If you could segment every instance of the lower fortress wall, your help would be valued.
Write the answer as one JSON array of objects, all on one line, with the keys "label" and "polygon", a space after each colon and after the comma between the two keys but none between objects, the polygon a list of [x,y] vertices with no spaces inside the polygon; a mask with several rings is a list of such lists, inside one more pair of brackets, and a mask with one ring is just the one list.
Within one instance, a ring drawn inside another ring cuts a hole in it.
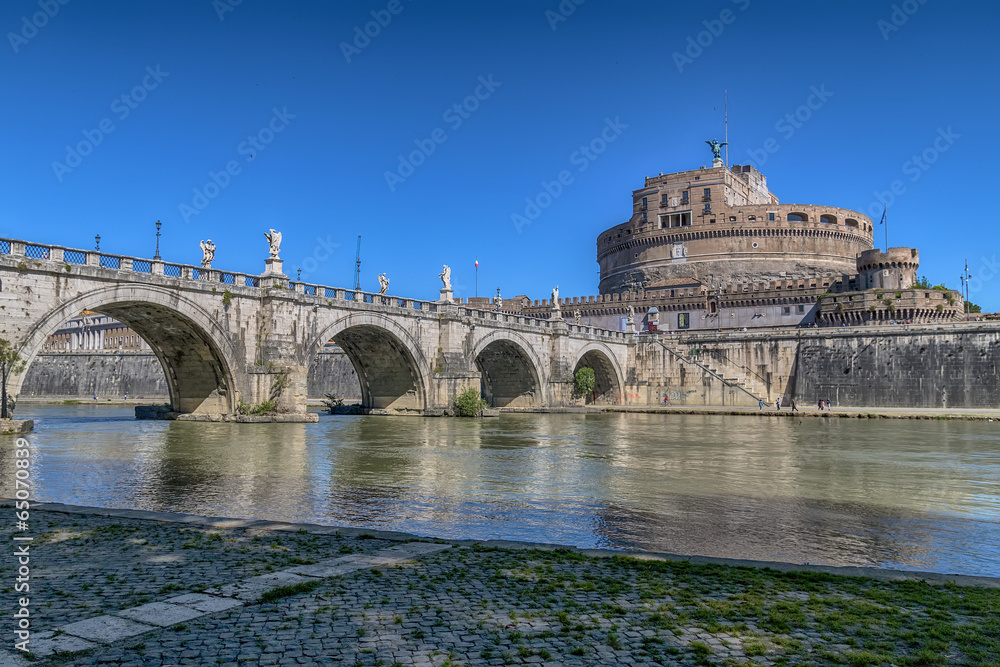
[{"label": "lower fortress wall", "polygon": [[[965,323],[942,326],[788,330],[784,331],[641,336],[635,352],[636,367],[626,372],[627,403],[660,405],[667,394],[672,405],[756,406],[759,399],[794,398],[804,408],[814,407],[821,398],[843,407],[1000,408],[1000,328],[997,324]],[[89,397],[95,393],[101,398],[139,397],[165,399],[167,391],[162,369],[152,353],[42,353],[33,361],[22,390],[22,397],[45,398]],[[360,399],[359,383],[354,368],[342,351],[323,351],[311,362],[307,396],[317,400],[329,392],[352,403]]]},{"label": "lower fortress wall", "polygon": [[[751,332],[657,337],[640,343],[636,355],[640,381],[640,400],[661,404],[665,391],[673,404],[684,405],[756,405],[758,397],[772,403],[777,397],[794,398],[802,407],[815,407],[819,400],[832,400],[834,407],[1000,408],[1000,328],[996,324],[964,323],[942,326],[791,330],[786,332]],[[642,387],[642,377],[651,379]]]}]

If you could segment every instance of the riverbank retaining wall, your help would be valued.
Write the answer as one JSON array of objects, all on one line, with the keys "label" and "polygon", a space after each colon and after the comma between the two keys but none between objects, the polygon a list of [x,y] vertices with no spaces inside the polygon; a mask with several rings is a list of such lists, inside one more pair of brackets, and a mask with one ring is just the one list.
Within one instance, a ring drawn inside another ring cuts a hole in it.
[{"label": "riverbank retaining wall", "polygon": [[981,408],[1000,409],[1000,327],[990,322],[939,326],[903,326],[675,335],[671,336],[641,336],[636,356],[641,378],[645,378],[649,403],[661,403],[665,391],[677,405],[753,405],[760,399],[772,404],[780,396],[786,404],[793,398],[802,406],[829,399],[836,407]]},{"label": "riverbank retaining wall", "polygon": [[[116,399],[128,397],[168,400],[168,391],[163,368],[154,354],[145,352],[111,352],[92,351],[84,353],[59,352],[39,354],[31,364],[20,393],[22,397],[56,399],[90,397],[95,394],[103,399]],[[309,399],[321,399],[329,392],[351,403],[361,399],[359,380],[351,362],[341,350],[319,352],[310,365],[307,390]]]},{"label": "riverbank retaining wall", "polygon": [[[761,399],[772,405],[777,398],[794,399],[802,406],[814,405],[820,400],[831,400],[835,406],[856,407],[962,408],[1000,409],[1000,325],[974,323],[944,326],[786,330],[782,331],[640,336],[635,351],[635,369],[626,369],[627,401],[632,404],[662,405],[665,394],[672,405],[753,406]],[[96,394],[102,398],[141,397],[165,400],[167,392],[163,371],[154,354],[94,352],[90,353],[41,353],[32,364],[20,395],[35,398],[84,398]],[[340,348],[320,352],[310,364],[307,391],[309,399],[319,399],[330,393],[350,403],[360,400],[360,384],[353,365]]]}]

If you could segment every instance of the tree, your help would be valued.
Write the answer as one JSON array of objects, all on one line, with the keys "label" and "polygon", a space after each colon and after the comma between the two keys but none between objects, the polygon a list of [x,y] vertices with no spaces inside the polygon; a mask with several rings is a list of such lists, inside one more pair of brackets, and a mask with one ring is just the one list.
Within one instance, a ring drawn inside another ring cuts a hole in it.
[{"label": "tree", "polygon": [[12,418],[13,407],[9,405],[7,389],[7,382],[11,375],[24,371],[25,363],[21,360],[19,352],[8,340],[0,338],[0,418]]},{"label": "tree", "polygon": [[595,372],[592,368],[586,367],[582,367],[576,371],[574,379],[575,381],[575,387],[577,394],[585,396],[590,394],[594,391],[596,384],[596,379]]},{"label": "tree", "polygon": [[920,276],[913,284],[913,289],[932,289],[932,285],[926,276]]}]

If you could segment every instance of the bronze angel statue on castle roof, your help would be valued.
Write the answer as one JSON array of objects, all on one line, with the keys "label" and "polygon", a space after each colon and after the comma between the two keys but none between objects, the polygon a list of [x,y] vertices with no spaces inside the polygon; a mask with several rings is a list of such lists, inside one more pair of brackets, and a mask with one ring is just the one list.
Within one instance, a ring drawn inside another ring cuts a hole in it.
[{"label": "bronze angel statue on castle roof", "polygon": [[709,141],[706,140],[706,144],[710,146],[713,153],[713,159],[721,159],[721,147],[729,144],[726,142],[719,142],[715,139]]}]

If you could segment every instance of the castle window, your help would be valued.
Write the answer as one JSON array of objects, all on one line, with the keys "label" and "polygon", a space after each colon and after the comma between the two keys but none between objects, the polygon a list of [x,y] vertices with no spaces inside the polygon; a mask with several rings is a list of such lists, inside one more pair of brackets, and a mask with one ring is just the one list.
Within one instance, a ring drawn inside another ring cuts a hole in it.
[{"label": "castle window", "polygon": [[666,194],[662,194],[661,197],[661,205],[665,207],[668,203],[668,195]]},{"label": "castle window", "polygon": [[648,206],[648,198],[643,196],[642,201],[641,208],[645,210]]},{"label": "castle window", "polygon": [[783,315],[790,315],[791,313],[791,308],[787,306],[783,307],[782,311]]},{"label": "castle window", "polygon": [[798,313],[804,313],[805,311],[805,306],[803,305],[798,305],[797,309],[798,311]]},{"label": "castle window", "polygon": [[808,221],[808,216],[803,213],[789,213],[786,217],[787,222],[804,222]]},{"label": "castle window", "polygon": [[703,201],[710,201],[711,199],[711,189],[709,188],[705,188],[704,190]]},{"label": "castle window", "polygon": [[855,227],[855,228],[859,227],[859,224],[857,220],[849,218],[845,219],[845,224],[850,227]]},{"label": "castle window", "polygon": [[689,192],[685,190],[682,194],[681,199],[681,203],[686,205],[689,201]]},{"label": "castle window", "polygon": [[704,208],[704,213],[710,213],[711,211],[711,204],[709,203],[705,203]]},{"label": "castle window", "polygon": [[820,221],[824,223],[832,224],[836,224],[837,220],[836,216],[825,214],[820,216]]},{"label": "castle window", "polygon": [[647,222],[648,220],[647,213],[648,212],[644,211],[641,214],[641,218],[642,222]]}]

